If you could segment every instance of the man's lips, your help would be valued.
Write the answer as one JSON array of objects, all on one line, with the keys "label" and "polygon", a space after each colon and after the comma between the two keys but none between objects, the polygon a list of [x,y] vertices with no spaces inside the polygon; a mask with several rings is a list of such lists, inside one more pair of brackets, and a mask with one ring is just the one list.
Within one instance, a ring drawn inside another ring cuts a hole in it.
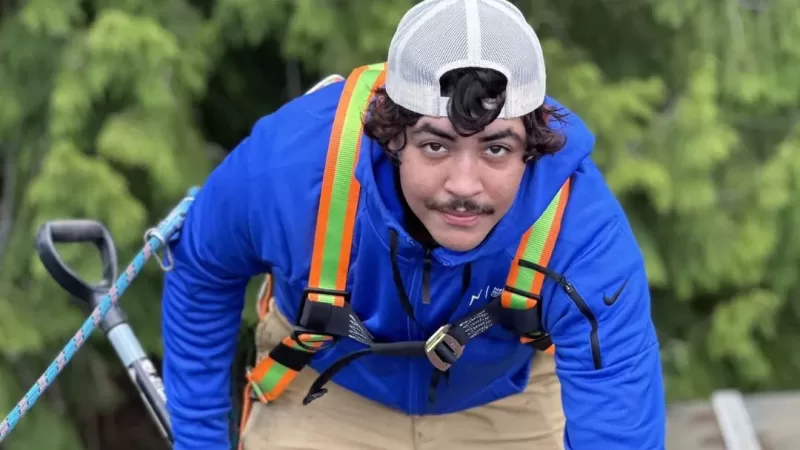
[{"label": "man's lips", "polygon": [[467,212],[450,211],[446,212],[441,212],[442,216],[447,223],[453,226],[464,227],[468,227],[474,225],[479,219],[481,216],[473,212]]}]

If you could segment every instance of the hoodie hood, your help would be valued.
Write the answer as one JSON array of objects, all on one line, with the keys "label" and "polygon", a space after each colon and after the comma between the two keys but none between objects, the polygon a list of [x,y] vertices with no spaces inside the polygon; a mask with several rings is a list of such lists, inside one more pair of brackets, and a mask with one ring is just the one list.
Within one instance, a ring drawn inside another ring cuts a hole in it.
[{"label": "hoodie hood", "polygon": [[[577,169],[583,160],[591,154],[596,139],[579,117],[548,96],[544,104],[562,111],[565,116],[563,122],[553,122],[553,129],[566,135],[566,143],[563,149],[553,155],[548,155],[529,165],[524,174],[515,200],[508,212],[503,216],[494,229],[480,245],[466,252],[459,252],[440,247],[433,250],[432,256],[445,266],[454,266],[472,262],[488,255],[516,247],[520,237],[541,215],[563,184]],[[403,226],[405,214],[395,184],[393,162],[388,158],[379,144],[363,135],[361,145],[361,153],[355,175],[361,186],[369,217],[384,245],[389,248],[389,236],[392,230],[398,234],[398,256],[402,258],[417,258],[425,252],[422,245],[415,241]]]}]

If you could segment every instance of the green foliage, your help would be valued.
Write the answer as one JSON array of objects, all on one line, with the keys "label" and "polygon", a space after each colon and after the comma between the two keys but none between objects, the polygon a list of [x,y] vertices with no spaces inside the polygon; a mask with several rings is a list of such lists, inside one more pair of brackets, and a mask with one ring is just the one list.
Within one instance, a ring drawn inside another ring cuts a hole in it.
[{"label": "green foliage", "polygon": [[[670,399],[706,396],[714,389],[731,386],[746,390],[797,388],[800,358],[790,345],[799,339],[800,303],[794,298],[800,289],[800,202],[793,201],[800,191],[800,47],[800,11],[793,0],[651,0],[646,2],[525,0],[517,2],[541,36],[548,65],[548,93],[584,118],[598,138],[594,156],[629,215],[647,261]],[[104,222],[115,237],[122,266],[141,248],[143,231],[158,222],[192,184],[200,184],[225,151],[233,148],[255,122],[323,75],[384,59],[395,25],[413,1],[375,2],[299,0],[31,0],[0,10],[0,155],[5,163],[0,198],[0,407],[9,410],[87,317],[47,275],[33,250],[33,238],[41,223],[56,218],[88,217]],[[115,380],[120,366],[102,336],[95,336],[9,438],[9,448],[97,449],[77,435],[78,418],[108,413],[128,401]],[[161,272],[150,263],[122,299],[133,325],[148,350],[159,354]],[[91,247],[63,246],[63,257],[89,280],[99,277],[100,261]]]}]

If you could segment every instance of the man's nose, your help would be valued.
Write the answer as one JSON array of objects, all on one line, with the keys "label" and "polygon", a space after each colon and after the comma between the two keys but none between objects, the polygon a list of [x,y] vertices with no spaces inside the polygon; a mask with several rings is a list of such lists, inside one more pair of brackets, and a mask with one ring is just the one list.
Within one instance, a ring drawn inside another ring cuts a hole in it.
[{"label": "man's nose", "polygon": [[482,185],[479,172],[479,168],[480,163],[473,155],[465,154],[471,152],[459,152],[451,160],[451,166],[444,187],[451,195],[462,198],[471,198],[476,196],[482,192]]}]

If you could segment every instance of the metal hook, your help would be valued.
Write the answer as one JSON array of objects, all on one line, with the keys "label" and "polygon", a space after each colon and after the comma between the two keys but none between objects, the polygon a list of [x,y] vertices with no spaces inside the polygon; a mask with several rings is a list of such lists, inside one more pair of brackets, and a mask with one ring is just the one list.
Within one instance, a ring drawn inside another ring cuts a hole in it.
[{"label": "metal hook", "polygon": [[157,228],[149,228],[144,235],[144,242],[146,243],[153,237],[159,240],[164,248],[165,256],[163,261],[157,250],[153,254],[154,258],[156,259],[161,269],[165,272],[171,271],[174,267],[174,261],[168,244]]}]

